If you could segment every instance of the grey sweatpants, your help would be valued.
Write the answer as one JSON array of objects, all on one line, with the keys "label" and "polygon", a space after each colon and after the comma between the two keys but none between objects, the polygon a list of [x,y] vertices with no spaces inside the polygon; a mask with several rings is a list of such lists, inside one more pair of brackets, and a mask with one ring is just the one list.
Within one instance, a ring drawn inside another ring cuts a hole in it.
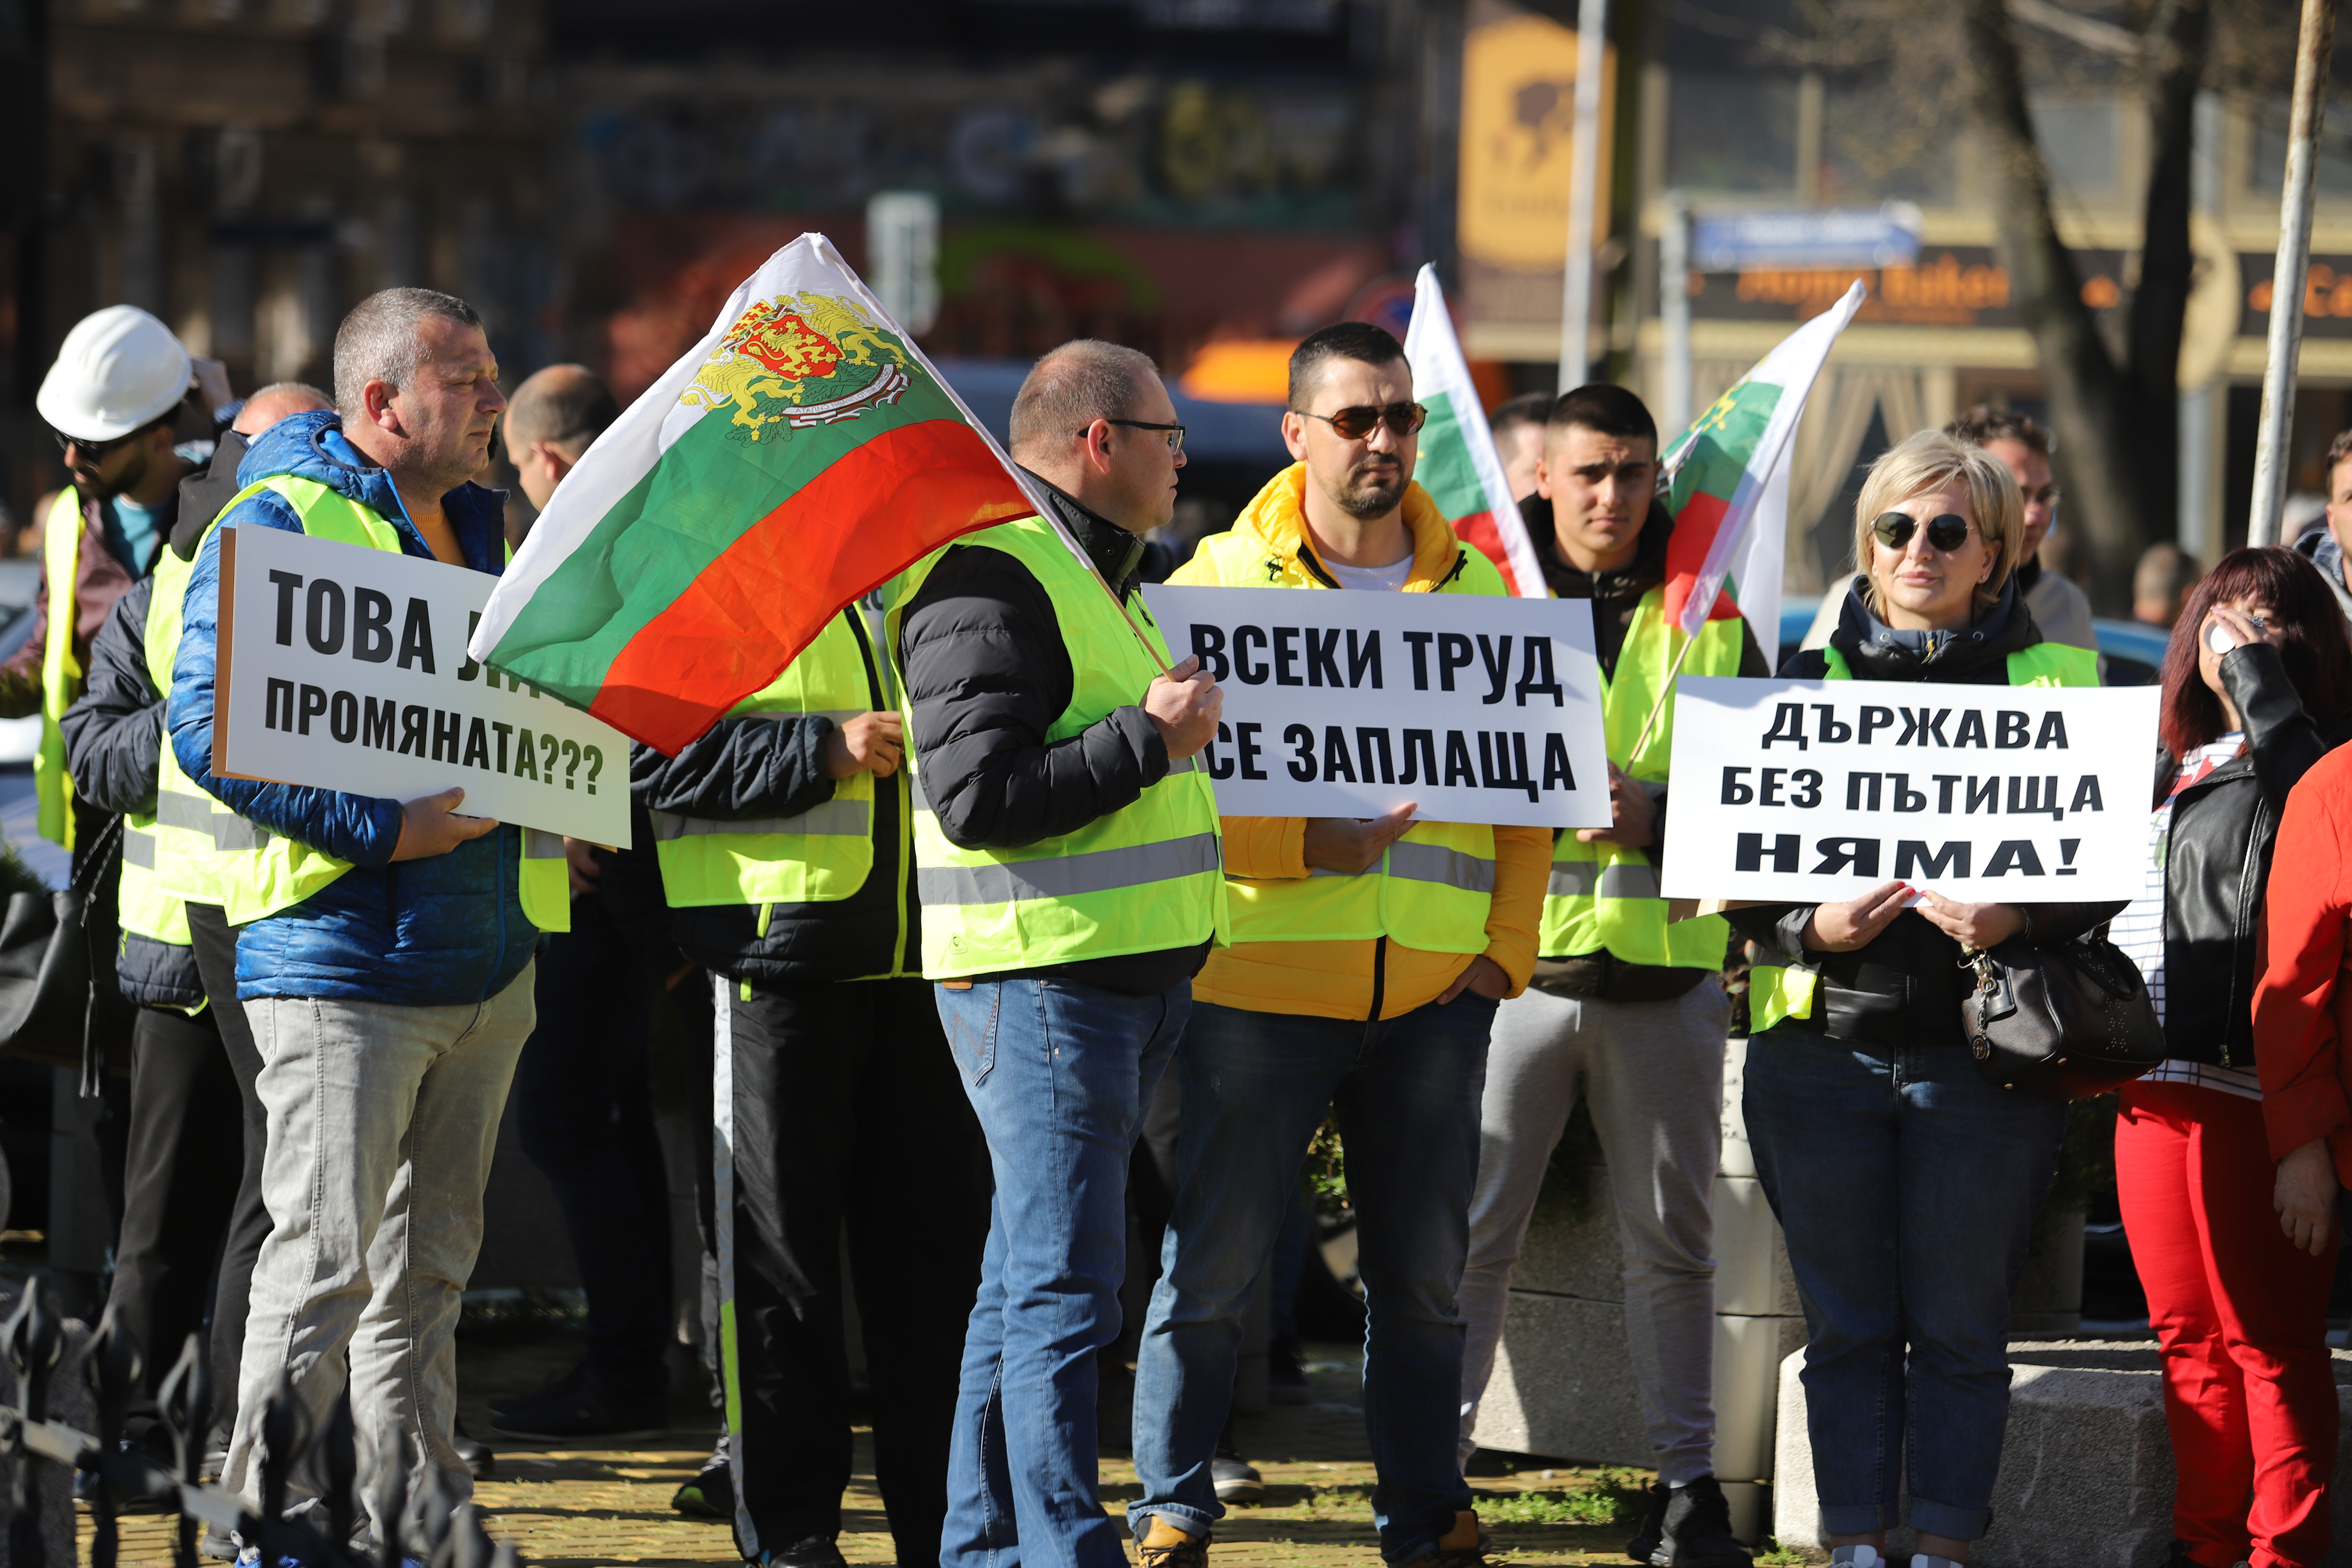
[{"label": "grey sweatpants", "polygon": [[1502,1334],[1510,1279],[1549,1163],[1581,1089],[1608,1162],[1624,1255],[1625,1321],[1644,1417],[1661,1478],[1673,1484],[1712,1473],[1714,1277],[1711,1199],[1720,1156],[1722,1087],[1729,1000],[1717,984],[1706,979],[1682,998],[1645,1004],[1570,1000],[1532,988],[1499,1007],[1491,1040],[1482,1110],[1480,1165],[1471,1207],[1469,1251],[1458,1300],[1466,1329],[1459,1450],[1465,1462],[1475,1447],[1472,1435]]}]

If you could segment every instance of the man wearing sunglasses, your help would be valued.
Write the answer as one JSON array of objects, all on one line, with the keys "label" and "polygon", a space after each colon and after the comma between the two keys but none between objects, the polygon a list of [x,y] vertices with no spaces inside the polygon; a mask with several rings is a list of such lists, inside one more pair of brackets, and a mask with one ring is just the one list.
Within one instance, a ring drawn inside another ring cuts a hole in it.
[{"label": "man wearing sunglasses", "polygon": [[77,843],[76,818],[97,829],[107,816],[72,796],[59,720],[81,690],[81,674],[89,665],[91,642],[123,593],[151,573],[176,520],[179,482],[192,467],[174,453],[173,425],[191,385],[194,365],[185,350],[161,321],[135,307],[117,304],[87,316],[68,332],[36,397],[37,410],[51,429],[69,481],[47,508],[43,524],[43,574],[30,637],[0,668],[0,718],[43,715],[43,733],[35,770],[39,832],[68,849]]},{"label": "man wearing sunglasses", "polygon": [[[1334,1111],[1347,1146],[1370,1320],[1365,1385],[1382,1557],[1396,1567],[1468,1568],[1484,1561],[1484,1543],[1453,1446],[1463,1339],[1454,1302],[1465,1257],[1465,1219],[1478,1157],[1478,1100],[1496,1002],[1523,987],[1532,964],[1551,835],[1540,828],[1415,821],[1411,803],[1373,820],[1226,817],[1224,866],[1233,909],[1232,945],[1208,959],[1176,1068],[1182,1089],[1180,1184],[1139,1358],[1133,1451],[1144,1495],[1129,1511],[1145,1568],[1201,1568],[1219,1504],[1211,1470],[1253,1281],[1269,1265],[1310,1137]],[[1312,334],[1293,354],[1284,437],[1297,463],[1270,481],[1226,534],[1211,536],[1171,582],[1235,587],[1502,595],[1500,574],[1476,549],[1465,547],[1412,476],[1423,416],[1400,343],[1379,326],[1348,321]]]},{"label": "man wearing sunglasses", "polygon": [[[1484,1091],[1481,1156],[1460,1305],[1466,1329],[1459,1451],[1471,1459],[1476,1417],[1502,1337],[1510,1277],[1554,1150],[1580,1095],[1608,1159],[1624,1255],[1625,1329],[1658,1480],[1630,1556],[1663,1568],[1743,1568],[1748,1556],[1731,1533],[1727,1500],[1713,1475],[1712,1347],[1715,1327],[1712,1193],[1720,1155],[1721,1085],[1729,1004],[1718,979],[1730,933],[1718,917],[1670,923],[1658,890],[1674,718],[1672,702],[1643,733],[1683,641],[1664,617],[1664,586],[1673,520],[1657,499],[1657,426],[1638,396],[1619,386],[1595,384],[1571,391],[1549,410],[1536,491],[1521,507],[1551,595],[1591,605],[1615,817],[1612,827],[1561,834],[1555,842],[1532,985],[1498,1010]],[[1739,616],[1718,613],[1681,658],[1684,675],[1765,677],[1771,669]]]}]

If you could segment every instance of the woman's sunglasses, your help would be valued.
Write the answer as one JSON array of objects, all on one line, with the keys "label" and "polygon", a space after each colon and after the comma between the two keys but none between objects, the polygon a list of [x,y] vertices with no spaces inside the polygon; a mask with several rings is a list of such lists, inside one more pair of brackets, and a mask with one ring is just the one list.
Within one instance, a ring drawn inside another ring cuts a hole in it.
[{"label": "woman's sunglasses", "polygon": [[1401,437],[1416,433],[1423,425],[1427,416],[1426,409],[1417,403],[1401,402],[1383,405],[1359,405],[1343,408],[1328,416],[1298,411],[1303,416],[1323,419],[1343,438],[1352,440],[1365,438],[1378,423],[1385,423],[1392,434]]},{"label": "woman's sunglasses", "polygon": [[[1877,517],[1870,526],[1874,536],[1881,545],[1895,551],[1904,550],[1922,524],[1908,514],[1892,510]],[[1970,526],[1967,520],[1956,514],[1948,513],[1937,516],[1925,523],[1927,543],[1938,552],[1950,552],[1958,550],[1967,541]]]}]

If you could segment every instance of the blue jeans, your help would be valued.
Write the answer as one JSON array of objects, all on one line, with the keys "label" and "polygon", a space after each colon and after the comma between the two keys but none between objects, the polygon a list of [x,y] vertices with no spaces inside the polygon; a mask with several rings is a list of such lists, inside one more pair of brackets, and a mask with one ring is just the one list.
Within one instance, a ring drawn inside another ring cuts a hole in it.
[{"label": "blue jeans", "polygon": [[1467,1249],[1467,1211],[1479,1158],[1479,1112],[1495,1003],[1466,992],[1449,1005],[1426,1005],[1387,1022],[1345,1021],[1198,1005],[1178,1066],[1182,1092],[1177,1196],[1145,1330],[1137,1374],[1133,1453],[1144,1496],[1129,1509],[1139,1539],[1155,1513],[1198,1535],[1222,1514],[1209,1467],[1229,1408],[1246,1299],[1297,1200],[1299,1166],[1328,1106],[1337,1115],[1358,1222],[1360,1271],[1369,1302],[1364,1389],[1366,1424],[1379,1478],[1372,1502],[1385,1560],[1401,1564],[1429,1553],[1472,1500],[1454,1458],[1465,1330],[1455,1302]]},{"label": "blue jeans", "polygon": [[1782,1228],[1811,1334],[1802,1374],[1822,1525],[1831,1534],[1866,1534],[1896,1524],[1898,1489],[1908,1468],[1909,1523],[1917,1530],[1967,1542],[1985,1535],[2005,1430],[2011,1378],[2005,1338],[2011,1301],[2037,1212],[2052,1184],[2067,1114],[2063,1104],[2006,1092],[1983,1082],[1967,1048],[1950,1044],[1894,1049],[1830,1038],[1812,1025],[1790,1021],[1754,1038],[1746,1059],[1744,1112],[1759,1176]]},{"label": "blue jeans", "polygon": [[950,1462],[940,1568],[1126,1568],[1125,1546],[1098,1498],[1096,1351],[1117,1335],[1126,1251],[1128,1169],[1143,1113],[1184,1031],[1191,1006],[1190,982],[1158,995],[1136,996],[1050,977],[974,983],[966,990],[936,989],[941,1020],[989,1148],[995,1186],[978,1292],[966,1335]]}]

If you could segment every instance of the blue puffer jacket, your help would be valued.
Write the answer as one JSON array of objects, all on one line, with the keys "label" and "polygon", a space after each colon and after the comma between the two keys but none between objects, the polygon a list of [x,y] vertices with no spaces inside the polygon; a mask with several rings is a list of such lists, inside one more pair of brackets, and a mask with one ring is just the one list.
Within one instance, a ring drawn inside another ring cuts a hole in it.
[{"label": "blue puffer jacket", "polygon": [[[391,864],[403,820],[402,802],[320,789],[215,777],[210,772],[218,610],[219,542],[225,530],[244,525],[300,531],[299,517],[279,497],[265,493],[230,510],[205,541],[190,582],[166,721],[179,764],[194,783],[239,813],[274,831],[352,863],[352,869],[305,901],[244,928],[237,948],[237,997],[298,996],[422,1006],[473,1004],[493,995],[514,980],[533,956],[540,933],[522,913],[517,883],[519,829],[507,825],[446,855]],[[405,516],[390,479],[345,440],[335,415],[311,412],[284,420],[257,439],[237,472],[241,485],[282,473],[316,480],[394,521],[406,554],[430,560],[432,552]],[[501,493],[467,484],[443,499],[468,566],[497,575],[505,561]]]}]

